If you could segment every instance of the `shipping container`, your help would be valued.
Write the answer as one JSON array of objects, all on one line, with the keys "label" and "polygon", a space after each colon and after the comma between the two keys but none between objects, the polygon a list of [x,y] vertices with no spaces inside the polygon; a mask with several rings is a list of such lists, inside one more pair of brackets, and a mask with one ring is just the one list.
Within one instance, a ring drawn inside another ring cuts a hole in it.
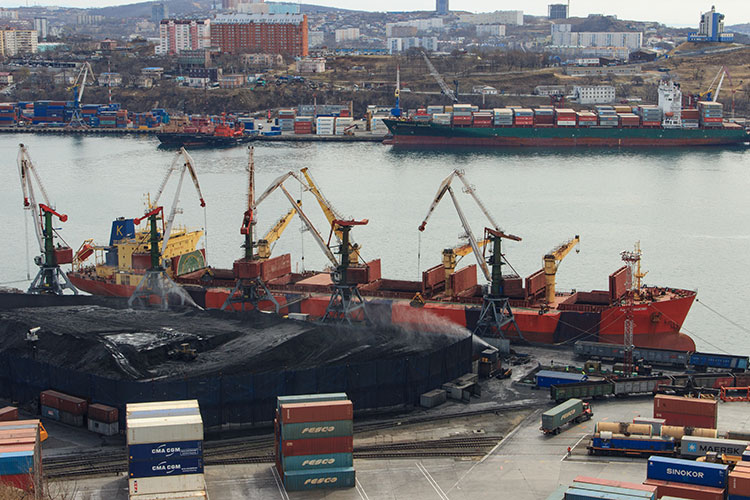
[{"label": "shipping container", "polygon": [[157,477],[199,474],[203,474],[203,461],[202,457],[183,457],[181,458],[174,458],[151,461],[129,461],[128,467],[129,471],[129,477],[134,478]]},{"label": "shipping container", "polygon": [[565,500],[635,500],[643,497],[637,497],[620,493],[612,493],[600,491],[595,491],[580,489],[572,487],[565,492]]},{"label": "shipping container", "polygon": [[316,402],[339,401],[349,400],[346,393],[324,393],[320,394],[297,395],[277,396],[277,411],[279,411],[282,404],[312,403]]},{"label": "shipping container", "polygon": [[143,494],[135,496],[131,496],[131,500],[208,500],[208,496],[206,490],[199,490],[197,491],[175,492],[168,492],[152,494]]},{"label": "shipping container", "polygon": [[281,405],[280,418],[281,423],[285,424],[290,423],[316,422],[338,420],[351,420],[353,417],[353,406],[351,401],[348,400],[344,401],[338,401],[285,404]]},{"label": "shipping container", "polygon": [[353,466],[353,457],[352,453],[328,453],[328,454],[293,456],[285,456],[281,457],[282,466],[284,471],[305,470],[328,468],[347,468]]},{"label": "shipping container", "polygon": [[546,434],[552,433],[556,434],[559,433],[561,427],[570,422],[578,423],[584,420],[590,419],[593,414],[590,410],[588,404],[578,399],[573,398],[543,413],[541,419],[541,430]]},{"label": "shipping container", "polygon": [[447,401],[447,392],[442,389],[435,389],[426,393],[425,393],[420,396],[420,406],[427,408],[432,408],[437,406]]},{"label": "shipping container", "polygon": [[65,411],[60,410],[59,412],[60,422],[73,426],[78,427],[84,427],[84,415],[75,415]]},{"label": "shipping container", "polygon": [[281,452],[283,456],[320,455],[318,454],[341,453],[352,453],[353,449],[353,438],[350,436],[346,437],[339,437],[282,441],[281,444]]},{"label": "shipping container", "polygon": [[355,487],[355,472],[353,468],[346,468],[323,469],[312,471],[285,471],[283,480],[286,491],[301,491],[317,489],[345,488]]},{"label": "shipping container", "polygon": [[99,422],[108,423],[118,422],[118,412],[117,408],[112,407],[100,404],[92,404],[88,406],[88,418],[93,419]]},{"label": "shipping container", "polygon": [[[682,397],[658,394],[654,399],[654,412],[682,413],[692,415],[709,416],[715,419],[717,415],[718,402],[714,400]],[[655,415],[656,418],[662,418]]]},{"label": "shipping container", "polygon": [[21,446],[25,451],[0,451],[0,475],[7,475],[28,474],[34,472],[34,450],[35,446],[32,444]]},{"label": "shipping container", "polygon": [[50,407],[43,405],[41,407],[41,417],[59,421],[60,419],[59,409]]},{"label": "shipping container", "polygon": [[714,452],[720,455],[723,454],[735,456],[741,456],[749,444],[744,441],[731,440],[727,439],[715,439],[692,436],[684,436],[681,441],[680,452],[681,456],[688,457],[699,457],[704,456],[710,452]]},{"label": "shipping container", "polygon": [[140,418],[127,421],[127,428],[126,432],[128,445],[180,441],[188,441],[203,440],[203,424],[200,416],[191,415],[187,416],[183,416],[160,418]]},{"label": "shipping container", "polygon": [[681,413],[675,413],[663,411],[654,411],[654,417],[664,419],[669,426],[678,426],[700,428],[716,428],[716,418],[709,416],[694,415]]},{"label": "shipping container", "polygon": [[341,437],[353,435],[353,424],[352,420],[332,420],[334,421],[297,423],[286,423],[281,426],[281,438],[285,440],[308,439],[312,438],[333,437]]},{"label": "shipping container", "polygon": [[708,487],[698,485],[650,479],[647,479],[644,484],[656,486],[658,490],[657,497],[662,499],[667,496],[673,496],[681,499],[702,500],[724,500],[725,496],[725,489],[720,488]]},{"label": "shipping container", "polygon": [[750,496],[750,472],[735,472],[729,473],[728,486],[728,493],[730,494],[744,496]]},{"label": "shipping container", "polygon": [[149,461],[165,459],[192,457],[201,457],[203,453],[203,445],[202,441],[196,440],[191,441],[166,442],[147,444],[138,444],[128,446],[128,455],[130,461],[140,461],[144,460]]},{"label": "shipping container", "polygon": [[665,481],[670,481],[679,482],[722,489],[726,487],[728,472],[728,466],[726,465],[707,462],[697,462],[688,460],[666,457],[653,456],[649,458],[647,469],[647,478]]},{"label": "shipping container", "polygon": [[18,420],[18,408],[11,406],[6,406],[0,410],[0,421],[14,421]]},{"label": "shipping container", "polygon": [[0,484],[3,484],[26,491],[32,491],[34,488],[34,482],[35,480],[33,475],[26,473],[22,474],[10,475],[0,475]]},{"label": "shipping container", "polygon": [[644,491],[656,494],[657,487],[639,484],[620,481],[584,476],[578,476],[574,479],[574,483],[582,483],[597,484],[605,486],[612,486]]},{"label": "shipping container", "polygon": [[129,495],[136,495],[155,494],[169,492],[205,491],[206,487],[204,474],[190,474],[188,475],[142,478],[133,478],[129,479]]},{"label": "shipping container", "polygon": [[548,370],[542,370],[536,373],[536,386],[540,388],[556,385],[581,382],[586,380],[586,375],[580,373],[560,372]]},{"label": "shipping container", "polygon": [[97,421],[89,418],[87,422],[88,430],[99,434],[107,436],[111,436],[119,434],[119,422],[115,421],[110,423]]},{"label": "shipping container", "polygon": [[650,500],[656,500],[656,491],[648,491],[641,489],[633,489],[621,486],[604,485],[593,483],[578,482],[573,484],[571,487],[577,489],[587,491],[594,493],[605,493],[619,495],[626,497],[629,497]]},{"label": "shipping container", "polygon": [[73,415],[85,415],[87,408],[87,404],[85,400],[56,391],[52,390],[45,390],[40,395],[41,404],[49,407],[68,412]]},{"label": "shipping container", "polygon": [[126,420],[131,421],[135,419],[148,418],[164,418],[182,416],[200,416],[200,410],[197,408],[166,408],[162,409],[154,409],[148,410],[128,411]]}]

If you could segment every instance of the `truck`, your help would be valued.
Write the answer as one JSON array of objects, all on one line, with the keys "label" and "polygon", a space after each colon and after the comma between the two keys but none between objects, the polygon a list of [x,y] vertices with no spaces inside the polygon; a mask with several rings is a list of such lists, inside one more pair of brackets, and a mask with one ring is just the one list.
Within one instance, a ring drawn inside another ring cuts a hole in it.
[{"label": "truck", "polygon": [[545,434],[559,434],[563,426],[572,422],[577,424],[592,418],[593,412],[588,402],[585,402],[579,399],[572,398],[547,411],[542,414],[542,424],[540,430]]}]

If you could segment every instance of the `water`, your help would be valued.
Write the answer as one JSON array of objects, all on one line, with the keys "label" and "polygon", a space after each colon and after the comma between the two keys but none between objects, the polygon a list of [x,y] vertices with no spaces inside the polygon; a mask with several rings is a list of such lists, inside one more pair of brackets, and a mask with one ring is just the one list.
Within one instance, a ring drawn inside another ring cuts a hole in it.
[{"label": "water", "polygon": [[[504,244],[507,258],[522,277],[541,269],[543,254],[577,234],[581,235],[580,254],[570,253],[558,268],[558,289],[608,289],[608,275],[621,266],[620,253],[641,240],[647,283],[698,290],[699,300],[741,326],[736,326],[696,302],[683,328],[694,337],[700,350],[750,353],[750,312],[745,294],[750,272],[745,264],[750,240],[750,204],[748,200],[750,152],[742,149],[626,150],[397,151],[378,144],[310,144],[262,143],[255,146],[257,194],[281,174],[307,166],[323,192],[344,216],[369,220],[369,225],[355,228],[352,233],[366,259],[381,258],[385,278],[420,280],[420,271],[440,263],[442,249],[460,244],[461,225],[448,196],[439,205],[421,236],[417,230],[441,181],[455,168],[462,169],[502,228],[524,239]],[[143,214],[146,193],[155,193],[175,152],[157,150],[157,139],[17,135],[1,134],[0,141],[4,167],[0,171],[2,221],[8,236],[0,250],[0,282],[25,279],[28,262],[25,253],[24,213],[15,157],[19,142],[26,143],[55,206],[70,219],[59,225],[63,237],[75,250],[86,237],[106,245],[113,217],[137,217]],[[193,151],[207,205],[205,215],[209,261],[214,266],[227,267],[242,254],[240,228],[246,202],[246,149]],[[274,247],[274,254],[292,253],[294,269],[322,269],[328,262],[308,232],[302,232],[297,218]],[[275,192],[259,207],[257,228],[263,235],[291,206],[281,192]],[[185,211],[177,220],[189,227],[204,227],[204,214],[191,183],[186,179],[180,205]],[[480,211],[455,183],[456,192],[478,239],[486,224]],[[307,193],[302,196],[304,209],[327,241],[330,231],[316,201]],[[161,202],[170,207],[177,178],[172,179]],[[299,186],[288,180],[287,187],[294,197],[300,196]],[[32,256],[38,252],[30,231]],[[459,265],[476,262],[471,254]]]}]

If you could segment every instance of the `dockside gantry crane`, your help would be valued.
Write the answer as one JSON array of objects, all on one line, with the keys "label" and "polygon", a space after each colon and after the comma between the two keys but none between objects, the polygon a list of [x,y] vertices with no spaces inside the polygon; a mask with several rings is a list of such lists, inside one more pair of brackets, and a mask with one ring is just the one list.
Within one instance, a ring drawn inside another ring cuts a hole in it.
[{"label": "dockside gantry crane", "polygon": [[[515,320],[508,298],[502,295],[502,273],[503,257],[501,245],[503,239],[521,241],[520,237],[502,231],[476,193],[475,189],[467,180],[463,172],[459,170],[455,170],[443,180],[423,221],[419,227],[419,231],[424,231],[431,215],[446,193],[450,196],[464,230],[469,240],[469,244],[476,258],[477,263],[489,285],[489,289],[483,294],[483,306],[474,333],[481,336],[494,337],[503,336],[502,330],[509,324],[513,325],[520,338],[523,338]],[[457,176],[464,186],[464,192],[470,195],[488,220],[492,227],[485,227],[484,239],[490,241],[492,248],[492,254],[487,256],[479,250],[479,244],[459,203],[451,183]]]},{"label": "dockside gantry crane", "polygon": [[559,245],[544,256],[543,263],[545,278],[545,299],[548,306],[554,302],[556,293],[555,284],[556,273],[559,265],[574,247],[578,253],[580,251],[578,247],[580,239],[578,234],[575,237]]},{"label": "dockside gantry crane", "polygon": [[85,61],[73,84],[68,90],[72,90],[74,93],[73,105],[74,104],[73,114],[69,123],[68,126],[75,127],[88,127],[88,125],[84,123],[81,114],[81,105],[85,89],[88,83],[94,83],[95,79],[94,72],[89,62]]},{"label": "dockside gantry crane", "polygon": [[[150,225],[150,249],[151,263],[144,276],[136,287],[128,302],[131,307],[136,304],[148,305],[155,296],[164,310],[169,307],[169,297],[174,296],[178,298],[182,306],[186,303],[198,307],[188,294],[166,274],[166,262],[162,262],[162,254],[166,249],[172,233],[175,217],[178,212],[178,206],[183,183],[186,173],[189,173],[198,194],[200,205],[205,210],[206,205],[200,187],[195,167],[194,161],[185,148],[180,148],[165,175],[155,197],[151,201],[147,211],[142,217],[134,219],[135,225],[139,225],[143,220],[148,220]],[[180,175],[171,208],[165,222],[164,207],[158,204],[172,174],[178,171]],[[162,222],[162,234],[159,233],[158,221]]]},{"label": "dockside gantry crane", "polygon": [[[56,231],[53,225],[53,216],[63,222],[67,222],[68,216],[57,212],[50,201],[46,190],[25,146],[20,143],[17,159],[21,184],[24,198],[23,203],[24,209],[30,211],[32,215],[34,230],[41,254],[33,259],[39,268],[27,292],[31,294],[48,294],[63,295],[65,289],[70,289],[74,294],[78,294],[78,290],[69,280],[65,272],[61,270],[60,265],[72,263],[72,249],[68,246],[55,246],[55,237]],[[43,204],[37,202],[34,186],[35,181],[43,200]]]}]

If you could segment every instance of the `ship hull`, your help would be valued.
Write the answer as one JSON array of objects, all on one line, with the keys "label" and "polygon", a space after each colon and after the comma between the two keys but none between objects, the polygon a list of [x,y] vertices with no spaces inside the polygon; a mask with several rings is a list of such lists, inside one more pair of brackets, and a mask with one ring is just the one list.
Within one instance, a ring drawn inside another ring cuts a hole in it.
[{"label": "ship hull", "polygon": [[740,145],[748,141],[748,135],[744,129],[738,126],[728,126],[717,128],[673,129],[638,127],[631,128],[587,127],[494,127],[490,128],[472,127],[455,127],[450,125],[392,120],[383,120],[393,135],[391,143],[396,146],[455,147],[489,147],[493,148],[516,147],[667,147],[718,146]]},{"label": "ship hull", "polygon": [[231,147],[245,142],[250,139],[243,137],[223,137],[204,134],[178,133],[161,133],[156,135],[160,141],[162,146],[166,148],[173,148],[186,147],[190,148]]},{"label": "ship hull", "polygon": [[[512,308],[519,331],[509,325],[504,330],[503,335],[513,340],[542,344],[569,344],[579,340],[583,340],[623,344],[625,307],[602,307],[595,310],[551,310],[541,314],[538,308]],[[666,348],[687,351],[695,351],[695,345],[692,339],[679,331],[695,299],[694,292],[685,291],[684,296],[640,305],[633,307],[634,333],[634,343],[637,347]],[[429,302],[420,308],[411,307],[409,299],[379,299],[371,303],[379,318],[387,323],[428,331],[437,329],[442,330],[453,325],[473,330],[479,318],[480,306],[453,302]],[[279,305],[281,314],[296,313],[308,314],[312,318],[322,318],[331,296],[323,293],[294,293],[272,292]],[[70,272],[69,277],[76,287],[86,292],[98,295],[128,297],[133,293],[134,287],[92,278],[84,274]],[[209,309],[220,309],[232,291],[228,288],[208,288],[200,299],[194,295],[195,301]],[[271,302],[261,303],[260,308],[264,310],[274,310]],[[237,310],[242,306],[234,303],[231,308]],[[246,304],[247,310],[253,306]]]}]

